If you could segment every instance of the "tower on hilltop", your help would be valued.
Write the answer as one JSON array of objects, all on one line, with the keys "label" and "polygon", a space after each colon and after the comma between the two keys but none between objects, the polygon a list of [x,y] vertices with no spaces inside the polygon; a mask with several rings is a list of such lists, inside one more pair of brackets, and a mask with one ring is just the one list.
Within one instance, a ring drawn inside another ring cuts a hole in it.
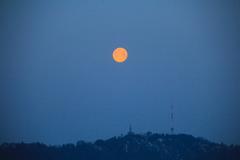
[{"label": "tower on hilltop", "polygon": [[132,125],[130,123],[129,128],[128,135],[130,135],[134,134],[132,130]]},{"label": "tower on hilltop", "polygon": [[170,133],[173,134],[174,134],[174,112],[173,111],[174,107],[172,104],[170,108],[171,110],[170,116],[171,122]]}]

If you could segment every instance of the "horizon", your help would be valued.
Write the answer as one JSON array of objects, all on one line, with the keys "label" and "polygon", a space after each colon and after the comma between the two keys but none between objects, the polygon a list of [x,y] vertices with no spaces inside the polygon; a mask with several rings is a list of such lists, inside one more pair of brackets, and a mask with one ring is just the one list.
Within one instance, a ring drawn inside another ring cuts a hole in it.
[{"label": "horizon", "polygon": [[47,143],[39,141],[32,141],[28,142],[22,141],[8,142],[4,142],[0,143],[0,146],[4,144],[22,144],[20,143],[27,144],[33,144],[38,143],[43,144],[49,146],[56,146],[68,144],[77,144],[77,142],[82,141],[88,143],[94,143],[99,140],[108,140],[115,137],[120,138],[124,137],[128,135],[144,135],[142,136],[149,134],[153,135],[154,134],[162,135],[167,136],[178,136],[183,135],[190,136],[194,138],[199,138],[204,140],[208,140],[206,141],[217,144],[223,144],[229,146],[233,145],[240,146],[240,144],[229,143],[225,143],[222,141],[218,141],[220,142],[210,140],[204,137],[192,135],[187,133],[169,133],[172,131],[168,132],[154,132],[150,131],[136,132],[132,131],[131,134],[129,130],[127,132],[118,134],[119,135],[114,135],[107,137],[102,138],[100,137],[91,140],[79,139],[73,142],[55,143],[56,144],[51,143]]},{"label": "horizon", "polygon": [[228,144],[221,142],[215,142],[200,136],[195,136],[190,134],[184,133],[160,133],[148,131],[139,133],[134,132],[130,133],[129,132],[118,135],[114,135],[109,137],[103,138],[98,138],[94,140],[89,140],[80,139],[74,142],[69,142],[58,144],[50,144],[38,141],[30,142],[23,142],[25,141],[17,142],[6,142],[0,143],[0,146],[6,144],[37,144],[35,143],[43,144],[49,146],[59,146],[67,144],[72,144],[76,145],[77,143],[82,141],[88,143],[92,143],[92,144],[99,140],[103,140],[105,141],[114,138],[123,138],[130,135],[133,136],[140,136],[138,135],[144,136],[155,135],[155,134],[163,136],[183,136],[181,135],[188,136],[192,137],[196,139],[200,139],[205,140],[211,143],[218,144],[223,144],[229,146],[233,145],[238,146],[240,146],[239,144]]}]

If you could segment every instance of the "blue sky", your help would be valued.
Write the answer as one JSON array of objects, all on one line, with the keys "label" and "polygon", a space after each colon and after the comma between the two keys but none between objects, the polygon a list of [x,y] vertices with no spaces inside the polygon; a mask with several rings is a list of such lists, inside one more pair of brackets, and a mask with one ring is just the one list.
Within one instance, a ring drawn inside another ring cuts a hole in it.
[{"label": "blue sky", "polygon": [[[216,142],[235,143],[240,144],[240,102],[239,98],[240,92],[240,3],[236,0],[209,1],[205,0],[188,1],[166,0],[151,0],[147,1],[135,0],[106,0],[98,1],[52,0],[50,1],[20,1],[2,2],[1,9],[2,14],[0,31],[1,35],[0,39],[1,69],[0,93],[1,97],[0,118],[0,142],[32,142],[38,141],[50,144],[58,144],[70,142],[75,142],[80,139],[93,141],[98,138],[106,138],[127,132],[129,123],[133,125],[133,130],[140,133],[148,131],[169,133],[170,127],[170,107],[173,103],[175,119],[174,124],[176,133],[185,133],[203,137]],[[117,64],[112,59],[112,51],[117,47],[125,47],[128,51],[129,57],[125,63]]]}]

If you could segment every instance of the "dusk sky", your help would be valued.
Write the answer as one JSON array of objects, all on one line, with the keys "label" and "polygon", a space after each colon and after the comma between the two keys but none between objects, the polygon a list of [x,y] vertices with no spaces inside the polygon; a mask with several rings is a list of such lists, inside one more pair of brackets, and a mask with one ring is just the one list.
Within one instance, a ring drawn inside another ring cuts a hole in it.
[{"label": "dusk sky", "polygon": [[[206,138],[212,141],[217,142],[240,144],[240,0],[180,0],[59,0],[21,1],[13,0],[11,1],[1,1],[0,6],[0,117],[0,143],[7,142],[40,142],[51,144],[74,143],[79,140],[93,141],[99,138],[105,139],[127,133],[129,124],[132,124],[133,132],[142,133],[149,131],[163,133],[169,133],[171,125],[170,116],[170,106],[174,104],[174,120],[175,134],[184,133]],[[112,51],[118,47],[125,47],[128,51],[128,59],[123,63],[116,63],[112,58]]]}]

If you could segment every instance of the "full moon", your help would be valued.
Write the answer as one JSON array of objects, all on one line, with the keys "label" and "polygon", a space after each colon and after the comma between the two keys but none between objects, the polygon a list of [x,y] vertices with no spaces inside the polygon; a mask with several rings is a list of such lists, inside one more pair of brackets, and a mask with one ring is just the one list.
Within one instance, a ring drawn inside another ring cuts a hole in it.
[{"label": "full moon", "polygon": [[117,48],[114,50],[112,55],[115,62],[121,63],[125,61],[126,61],[126,60],[128,57],[128,53],[126,49],[124,48]]}]

